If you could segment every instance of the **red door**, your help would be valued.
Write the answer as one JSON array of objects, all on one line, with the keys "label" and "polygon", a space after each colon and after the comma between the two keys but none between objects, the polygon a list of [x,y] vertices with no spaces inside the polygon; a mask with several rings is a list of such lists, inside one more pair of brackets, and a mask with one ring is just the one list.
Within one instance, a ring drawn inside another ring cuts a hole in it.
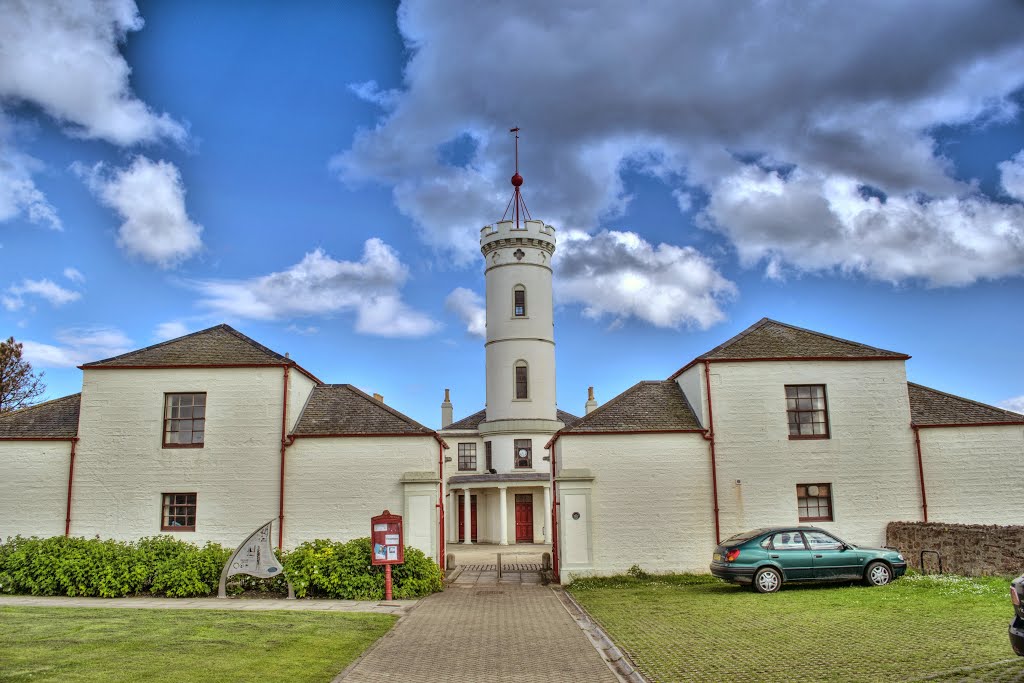
[{"label": "red door", "polygon": [[[458,521],[459,527],[458,538],[459,542],[464,542],[465,538],[464,522],[465,518],[464,513],[464,508],[465,494],[458,497]],[[477,498],[474,494],[471,498],[471,539],[474,543],[478,540],[477,525]]]},{"label": "red door", "polygon": [[534,538],[533,529],[533,498],[532,494],[515,494],[515,503],[516,543],[533,543]]}]

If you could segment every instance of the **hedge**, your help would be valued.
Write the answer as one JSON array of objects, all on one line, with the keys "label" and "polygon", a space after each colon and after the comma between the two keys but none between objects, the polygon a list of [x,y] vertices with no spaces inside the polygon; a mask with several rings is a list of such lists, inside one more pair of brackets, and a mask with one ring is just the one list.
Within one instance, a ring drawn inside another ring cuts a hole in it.
[{"label": "hedge", "polygon": [[[170,597],[193,597],[214,595],[217,590],[221,571],[232,551],[213,542],[200,547],[170,536],[151,537],[132,542],[57,536],[43,539],[15,536],[0,544],[0,593],[58,596],[119,597],[146,594]],[[287,590],[285,576],[292,582],[297,597],[318,597],[367,600],[378,600],[384,597],[384,567],[371,566],[370,539],[362,538],[343,543],[322,539],[304,543],[291,552],[279,554],[285,575],[267,581],[241,575],[229,579],[228,591],[235,594],[248,590],[283,593]],[[406,547],[405,564],[393,567],[393,595],[399,599],[418,598],[442,589],[442,574],[437,565],[417,549]]]}]

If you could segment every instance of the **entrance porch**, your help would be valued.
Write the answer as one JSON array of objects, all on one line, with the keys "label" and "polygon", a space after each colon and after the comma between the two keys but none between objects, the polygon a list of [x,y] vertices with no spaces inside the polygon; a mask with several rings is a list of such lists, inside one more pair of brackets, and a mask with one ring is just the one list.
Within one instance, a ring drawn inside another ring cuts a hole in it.
[{"label": "entrance porch", "polygon": [[455,552],[455,546],[470,546],[479,543],[507,546],[511,544],[550,545],[550,515],[551,503],[549,477],[544,473],[515,473],[511,474],[456,475],[449,478],[446,504],[447,536],[450,552]]}]

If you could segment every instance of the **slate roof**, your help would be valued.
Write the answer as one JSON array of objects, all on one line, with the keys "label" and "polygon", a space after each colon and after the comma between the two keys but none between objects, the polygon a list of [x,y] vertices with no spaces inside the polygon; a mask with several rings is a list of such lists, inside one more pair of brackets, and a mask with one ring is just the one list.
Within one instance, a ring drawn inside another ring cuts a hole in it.
[{"label": "slate roof", "polygon": [[560,430],[559,434],[595,433],[625,431],[703,430],[678,384],[672,380],[659,381],[642,381],[607,402],[579,420],[573,425]]},{"label": "slate roof", "polygon": [[1010,422],[1024,424],[1024,415],[981,403],[909,382],[908,389],[913,424],[920,426],[933,425],[979,425]]},{"label": "slate roof", "polygon": [[18,410],[0,415],[0,439],[11,438],[70,438],[77,435],[81,393],[56,399]]},{"label": "slate roof", "polygon": [[[478,429],[480,423],[484,421],[486,417],[486,409],[483,409],[449,425],[442,430],[474,430]],[[556,418],[566,426],[570,426],[582,418],[560,409],[556,411]]]},{"label": "slate roof", "polygon": [[292,364],[291,360],[262,345],[226,324],[221,324],[213,327],[107,359],[84,364],[81,368],[104,367],[160,366],[263,365],[275,365]]},{"label": "slate roof", "polygon": [[361,435],[388,434],[433,435],[434,431],[422,425],[405,415],[368,395],[349,384],[328,384],[315,386],[291,434],[298,436],[312,435],[346,434]]},{"label": "slate roof", "polygon": [[[752,326],[713,349],[699,356],[686,367],[703,360],[756,359],[849,358],[906,360],[911,357],[905,354],[882,349],[782,323],[768,318],[763,318]],[[673,375],[681,374],[682,370]]]}]

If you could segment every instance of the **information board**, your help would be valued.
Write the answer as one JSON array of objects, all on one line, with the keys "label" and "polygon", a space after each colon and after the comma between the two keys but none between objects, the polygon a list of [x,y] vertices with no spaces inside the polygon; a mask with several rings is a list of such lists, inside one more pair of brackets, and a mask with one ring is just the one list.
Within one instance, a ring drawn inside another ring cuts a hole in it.
[{"label": "information board", "polygon": [[386,509],[382,514],[371,518],[371,542],[372,564],[378,565],[404,564],[403,524],[401,515],[393,515]]}]

